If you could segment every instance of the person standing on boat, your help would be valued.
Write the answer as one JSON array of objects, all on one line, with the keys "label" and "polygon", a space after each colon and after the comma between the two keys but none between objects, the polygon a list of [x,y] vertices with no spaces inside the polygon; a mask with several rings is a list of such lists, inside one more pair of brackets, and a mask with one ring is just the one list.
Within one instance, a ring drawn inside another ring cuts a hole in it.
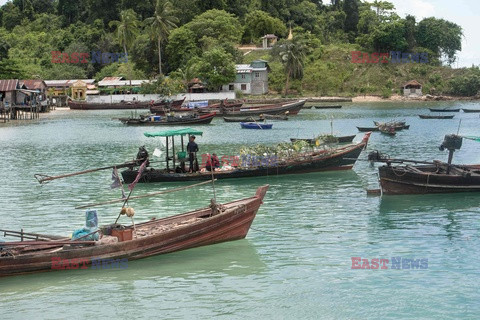
[{"label": "person standing on boat", "polygon": [[194,165],[194,163],[196,163],[198,167],[198,163],[196,158],[196,154],[199,150],[198,146],[195,142],[195,136],[191,135],[189,139],[189,141],[186,148],[189,155],[189,172],[192,173],[198,171],[195,169],[198,169]]}]

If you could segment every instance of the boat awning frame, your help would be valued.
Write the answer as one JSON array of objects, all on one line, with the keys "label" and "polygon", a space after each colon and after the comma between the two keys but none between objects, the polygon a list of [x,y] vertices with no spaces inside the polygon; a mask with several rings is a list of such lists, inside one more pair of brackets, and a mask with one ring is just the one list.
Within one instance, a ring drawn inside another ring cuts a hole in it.
[{"label": "boat awning frame", "polygon": [[172,130],[157,132],[146,132],[143,134],[147,137],[168,137],[175,136],[196,135],[203,135],[203,132],[190,128],[183,128],[185,129]]}]

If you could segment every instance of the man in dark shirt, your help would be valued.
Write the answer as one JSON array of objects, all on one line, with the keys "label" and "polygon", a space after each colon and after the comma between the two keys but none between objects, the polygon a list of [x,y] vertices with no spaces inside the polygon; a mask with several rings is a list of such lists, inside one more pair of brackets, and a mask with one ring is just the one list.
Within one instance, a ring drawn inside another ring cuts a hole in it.
[{"label": "man in dark shirt", "polygon": [[198,152],[199,151],[198,146],[195,142],[195,137],[193,134],[191,137],[190,135],[189,143],[188,143],[186,148],[189,155],[189,162],[190,166],[189,167],[189,173],[196,172],[196,167],[194,166],[194,162],[196,162],[196,152]]}]

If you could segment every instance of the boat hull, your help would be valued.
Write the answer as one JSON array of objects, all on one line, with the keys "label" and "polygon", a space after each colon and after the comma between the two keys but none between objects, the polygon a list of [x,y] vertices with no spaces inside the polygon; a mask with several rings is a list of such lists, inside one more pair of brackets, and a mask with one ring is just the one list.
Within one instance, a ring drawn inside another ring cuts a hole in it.
[{"label": "boat hull", "polygon": [[[253,116],[258,116],[263,114],[276,115],[285,115],[287,111],[289,115],[294,115],[298,114],[303,107],[306,101],[304,100],[298,100],[300,101],[292,102],[280,105],[266,106],[239,108],[238,109],[232,108],[220,110],[217,114],[217,116],[234,116],[238,117]],[[201,112],[208,112],[208,110],[198,110]]]},{"label": "boat hull", "polygon": [[255,123],[257,122],[250,123],[252,122],[246,122],[248,123],[241,122],[240,124],[242,129],[256,129],[260,130],[265,129],[272,129],[273,125],[274,124]]},{"label": "boat hull", "polygon": [[68,103],[69,108],[73,110],[102,110],[123,109],[121,110],[128,109],[149,109],[151,102],[133,102],[111,103],[93,103],[73,101],[69,100]]},{"label": "boat hull", "polygon": [[[369,135],[368,133],[361,143],[347,146],[335,149],[336,152],[329,154],[320,154],[313,158],[299,161],[284,163],[278,163],[275,165],[251,168],[238,168],[231,171],[215,171],[213,176],[217,179],[247,178],[252,177],[293,174],[299,174],[315,172],[342,170],[348,170],[352,168],[363,149],[368,142]],[[147,183],[164,182],[202,181],[212,179],[212,172],[182,173],[171,173],[164,170],[151,168],[143,172],[139,182]],[[121,173],[125,183],[130,183],[134,181],[138,173],[137,170],[128,169]]]},{"label": "boat hull", "polygon": [[432,112],[458,112],[461,110],[459,109],[440,109],[430,108],[428,109]]},{"label": "boat hull", "polygon": [[[334,137],[337,138],[337,142],[332,142],[335,143],[347,143],[352,142],[356,135],[353,135],[349,136],[344,136]],[[299,141],[304,141],[310,144],[314,144],[316,143],[316,139],[300,138],[290,138],[290,141],[293,143]]]},{"label": "boat hull", "polygon": [[[422,172],[407,170],[402,166],[395,167],[393,166],[379,166],[380,183],[383,193],[390,195],[413,194],[446,193],[469,192],[480,192],[480,175],[476,174],[467,175],[445,174],[435,174],[436,166],[418,166]],[[479,170],[475,166],[471,166],[472,169]]]},{"label": "boat hull", "polygon": [[468,113],[480,113],[480,109],[463,109],[462,108],[463,112]]},{"label": "boat hull", "polygon": [[450,119],[454,118],[454,115],[448,116],[434,116],[424,115],[420,115],[418,116],[422,119]]},{"label": "boat hull", "polygon": [[184,118],[176,119],[172,121],[169,120],[165,121],[151,121],[139,119],[131,119],[133,118],[125,119],[120,119],[121,122],[127,125],[144,126],[168,126],[191,125],[195,125],[210,124],[215,116],[215,114],[211,114],[209,115],[203,115],[196,118]]},{"label": "boat hull", "polygon": [[113,244],[95,245],[94,246],[63,250],[56,252],[41,254],[18,255],[14,257],[0,257],[0,276],[4,276],[54,270],[53,259],[84,259],[87,265],[92,264],[93,259],[124,259],[133,260],[217,243],[236,240],[245,238],[268,189],[268,185],[257,188],[256,196],[224,204],[225,211],[210,217],[211,209],[207,208],[170,217],[147,222],[135,225],[137,230],[168,224],[178,224],[195,218],[196,222],[175,228],[169,231],[160,232],[153,235]]}]

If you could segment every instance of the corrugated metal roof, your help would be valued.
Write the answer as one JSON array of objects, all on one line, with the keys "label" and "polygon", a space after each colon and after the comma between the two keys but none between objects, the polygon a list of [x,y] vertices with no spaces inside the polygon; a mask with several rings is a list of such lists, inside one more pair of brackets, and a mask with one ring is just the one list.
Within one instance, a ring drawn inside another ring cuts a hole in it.
[{"label": "corrugated metal roof", "polygon": [[0,80],[0,92],[2,92],[13,91],[17,89],[19,79],[10,79],[8,80]]},{"label": "corrugated metal roof", "polygon": [[31,80],[21,80],[20,82],[20,86],[24,85],[27,89],[32,90],[39,90],[43,89],[46,85],[44,81],[39,79],[35,79]]},{"label": "corrugated metal roof", "polygon": [[46,83],[47,87],[70,87],[74,82],[78,81],[82,81],[86,83],[87,85],[89,84],[93,84],[95,81],[95,79],[73,79],[71,80],[45,80],[44,82]]},{"label": "corrugated metal roof", "polygon": [[122,86],[139,86],[143,83],[149,83],[152,81],[148,80],[122,80],[110,81],[106,81],[104,82],[103,80],[98,83],[99,88],[100,87],[111,86],[121,87]]}]

